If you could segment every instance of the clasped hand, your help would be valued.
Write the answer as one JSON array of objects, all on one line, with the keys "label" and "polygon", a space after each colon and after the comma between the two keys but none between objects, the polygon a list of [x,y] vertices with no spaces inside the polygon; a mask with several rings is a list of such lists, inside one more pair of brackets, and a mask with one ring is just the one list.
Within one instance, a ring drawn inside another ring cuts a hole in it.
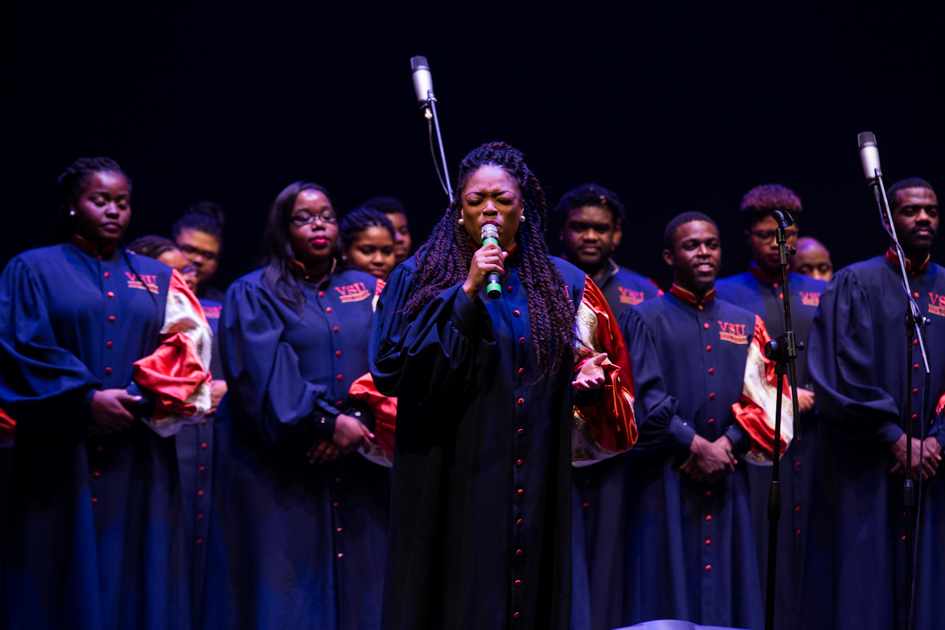
[{"label": "clasped hand", "polygon": [[90,408],[90,415],[93,422],[86,427],[87,436],[101,436],[119,433],[130,426],[135,418],[129,409],[141,401],[142,396],[133,396],[123,389],[107,389],[94,392]]},{"label": "clasped hand", "polygon": [[337,459],[340,455],[352,453],[362,447],[368,448],[371,440],[375,438],[374,434],[370,431],[356,418],[343,414],[339,414],[336,419],[334,432],[331,440],[320,440],[315,443],[307,454],[310,463],[325,463]]},{"label": "clasped hand", "polygon": [[680,470],[688,474],[694,481],[713,483],[734,472],[737,459],[732,453],[732,445],[730,439],[724,435],[712,443],[696,434],[690,447],[692,455],[685,463],[680,466]]},{"label": "clasped hand", "polygon": [[[924,441],[920,463],[920,447],[923,441],[916,438],[911,438],[912,456],[912,478],[917,480],[920,469],[923,480],[933,477],[937,474],[937,470],[942,458],[942,448],[935,437],[927,437]],[[905,475],[906,455],[906,435],[904,434],[892,445],[891,450],[898,461],[889,472]]]},{"label": "clasped hand", "polygon": [[575,388],[580,391],[586,391],[598,388],[604,383],[605,378],[605,374],[601,365],[607,358],[607,353],[600,353],[586,360],[572,383]]}]

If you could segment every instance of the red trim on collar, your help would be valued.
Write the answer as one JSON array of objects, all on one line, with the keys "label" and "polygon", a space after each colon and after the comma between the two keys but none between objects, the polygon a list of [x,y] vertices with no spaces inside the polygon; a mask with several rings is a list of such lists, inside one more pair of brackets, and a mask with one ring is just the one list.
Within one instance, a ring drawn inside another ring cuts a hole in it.
[{"label": "red trim on collar", "polygon": [[[899,267],[899,258],[897,252],[891,247],[886,251],[885,256],[890,263],[898,269]],[[928,267],[930,260],[930,254],[919,268],[918,271],[924,271]],[[912,273],[918,273],[912,271],[911,261],[906,258],[905,264],[906,270]]]},{"label": "red trim on collar", "polygon": [[709,292],[708,291],[701,302],[698,301],[694,293],[680,287],[677,284],[673,283],[669,292],[682,301],[695,305],[704,304],[713,300],[716,296],[716,291],[713,287]]},{"label": "red trim on collar", "polygon": [[73,234],[70,239],[73,244],[80,248],[88,254],[96,257],[107,256],[118,250],[118,241],[114,242],[102,248],[78,234]]},{"label": "red trim on collar", "polygon": [[[768,276],[755,262],[751,262],[749,266],[748,270],[756,279],[769,284],[773,284],[782,280],[779,272],[776,276]],[[791,268],[788,264],[788,273],[791,273]]]}]

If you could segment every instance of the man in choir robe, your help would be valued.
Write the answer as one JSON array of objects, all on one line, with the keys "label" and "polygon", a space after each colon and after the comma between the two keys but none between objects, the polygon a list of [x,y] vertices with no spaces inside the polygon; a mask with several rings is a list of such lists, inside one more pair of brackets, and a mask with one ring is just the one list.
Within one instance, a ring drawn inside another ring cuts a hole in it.
[{"label": "man in choir robe", "polygon": [[[612,576],[621,573],[625,558],[612,547],[623,530],[623,500],[628,482],[626,458],[621,455],[592,466],[573,469],[574,517],[572,527],[572,571],[574,578],[572,597],[572,612],[575,630],[584,630],[586,619],[618,619],[620,611],[608,612],[619,600],[623,585]],[[590,276],[600,289],[615,316],[634,305],[663,294],[653,281],[638,273],[617,264],[612,257],[622,239],[622,227],[626,220],[626,208],[615,193],[597,184],[582,184],[564,194],[555,208],[556,219],[560,226],[559,236],[564,248],[563,257]]]},{"label": "man in choir robe", "polygon": [[[931,374],[925,375],[918,339],[914,339],[912,365],[908,364],[905,316],[907,310],[898,255],[893,246],[884,254],[837,271],[822,296],[819,312],[813,323],[809,362],[822,422],[823,480],[834,522],[833,539],[823,541],[833,549],[833,567],[819,587],[830,591],[832,607],[824,611],[821,627],[903,628],[905,613],[905,522],[902,495],[907,448],[912,448],[913,472],[925,481],[917,482],[919,522],[917,545],[914,628],[945,628],[941,605],[945,584],[945,492],[938,470],[945,438],[942,422],[945,388],[945,270],[930,261],[930,251],[939,226],[937,197],[928,182],[913,177],[896,183],[886,191],[896,233],[904,253],[909,291],[922,316],[932,322],[922,330]],[[913,435],[906,436],[906,402],[911,398]],[[906,387],[909,372],[913,376],[911,392]]]},{"label": "man in choir robe", "polygon": [[[806,542],[811,535],[809,527],[813,503],[812,495],[816,487],[813,474],[818,457],[816,416],[813,412],[814,402],[813,388],[807,367],[807,351],[800,351],[796,360],[798,401],[801,416],[802,440],[794,444],[785,457],[780,476],[782,511],[779,521],[775,616],[777,625],[785,627],[806,627],[818,617],[817,592],[802,595],[805,574],[815,568],[810,565],[823,552],[817,545],[808,550]],[[798,240],[798,225],[802,207],[801,201],[792,190],[776,183],[754,187],[743,196],[740,209],[744,221],[746,238],[753,259],[746,272],[716,282],[718,297],[747,309],[761,317],[772,338],[781,335],[785,329],[782,277],[775,232],[778,224],[772,215],[773,210],[787,210],[794,219],[795,225],[785,228],[787,244],[791,248]],[[826,282],[792,272],[788,279],[791,301],[792,323],[797,341],[807,345],[811,324]],[[759,566],[763,579],[767,574],[768,524],[767,510],[771,473],[771,467],[749,466],[749,480],[752,514],[758,548]]]},{"label": "man in choir robe", "polygon": [[798,237],[796,248],[797,250],[793,256],[792,267],[799,274],[828,282],[833,274],[833,265],[829,250],[819,241],[811,236]]},{"label": "man in choir robe", "polygon": [[618,196],[613,192],[596,184],[583,184],[564,194],[553,211],[560,226],[560,236],[564,249],[563,257],[591,277],[603,294],[616,317],[626,308],[663,293],[653,281],[638,273],[617,264],[612,257],[622,239],[623,234],[622,227],[626,220],[626,210]]},{"label": "man in choir robe", "polygon": [[[627,537],[628,572],[622,577],[625,588],[625,624],[663,618],[684,619],[698,624],[762,628],[764,602],[758,570],[753,529],[749,514],[746,460],[772,461],[777,380],[773,365],[764,359],[763,348],[769,337],[759,316],[716,297],[715,279],[722,259],[718,231],[713,221],[703,213],[689,212],[674,218],[666,228],[664,259],[673,268],[674,282],[670,293],[625,311],[618,319],[630,352],[637,395],[636,409],[640,422],[640,441],[628,455],[634,481],[627,496]],[[779,450],[782,454],[791,441],[792,411],[788,393],[782,396],[783,410]]]}]

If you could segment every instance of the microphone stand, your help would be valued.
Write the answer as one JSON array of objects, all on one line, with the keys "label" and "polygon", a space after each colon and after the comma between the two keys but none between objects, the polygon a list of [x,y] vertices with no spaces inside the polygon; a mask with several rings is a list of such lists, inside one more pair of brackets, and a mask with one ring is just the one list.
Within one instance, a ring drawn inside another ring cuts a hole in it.
[{"label": "microphone stand", "polygon": [[775,372],[777,376],[777,394],[773,443],[772,479],[769,491],[768,506],[769,530],[765,610],[765,630],[774,630],[774,601],[777,555],[777,543],[778,523],[781,511],[781,500],[779,474],[783,380],[784,374],[789,374],[792,397],[794,432],[796,442],[801,440],[799,415],[797,404],[797,380],[795,360],[797,356],[797,351],[805,349],[803,344],[796,342],[792,324],[790,294],[789,290],[788,253],[794,254],[795,248],[786,246],[785,228],[794,224],[793,217],[785,210],[775,210],[772,214],[777,222],[776,239],[778,245],[782,284],[785,322],[785,332],[776,339],[768,342],[764,348],[765,356],[775,362]]},{"label": "microphone stand", "polygon": [[[905,591],[906,621],[905,630],[911,630],[913,623],[913,607],[916,576],[915,571],[916,537],[918,526],[916,507],[915,485],[912,479],[912,456],[913,420],[914,414],[912,398],[914,346],[918,345],[926,375],[930,373],[929,365],[922,331],[922,327],[931,323],[928,319],[923,317],[911,294],[905,262],[906,258],[895,231],[892,213],[889,207],[880,167],[875,167],[874,172],[873,190],[884,225],[894,244],[897,253],[901,277],[901,286],[905,293],[908,307],[904,320],[906,330],[907,348],[906,380],[907,384],[905,407],[906,463],[903,490],[903,502],[906,514],[905,537]],[[925,435],[924,420],[916,414],[921,437]],[[920,437],[920,476],[924,444]],[[921,497],[921,483],[918,489]],[[922,413],[921,406],[917,413]]]},{"label": "microphone stand", "polygon": [[[433,90],[429,89],[427,92],[427,101],[421,106],[424,110],[424,115],[428,123],[428,131],[431,154],[433,158],[436,171],[442,187],[447,194],[452,205],[454,198],[454,194],[450,184],[447,165],[436,107],[437,100],[434,95]],[[439,161],[433,142],[433,132],[435,130],[439,151]],[[442,175],[440,171],[440,159],[442,162]]]}]

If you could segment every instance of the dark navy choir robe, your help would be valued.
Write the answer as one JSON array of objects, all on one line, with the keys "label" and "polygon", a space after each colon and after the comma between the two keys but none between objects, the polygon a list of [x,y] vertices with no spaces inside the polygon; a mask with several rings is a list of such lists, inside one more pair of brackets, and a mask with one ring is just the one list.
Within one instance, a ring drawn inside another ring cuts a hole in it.
[{"label": "dark navy choir robe", "polygon": [[[806,575],[819,572],[818,561],[828,549],[823,548],[823,539],[811,531],[811,514],[822,502],[814,475],[819,457],[817,415],[812,411],[801,416],[802,441],[794,442],[783,458],[779,477],[783,509],[779,521],[775,608],[775,625],[785,628],[812,627],[819,618],[824,593],[819,589],[805,590],[804,586],[814,584]],[[771,337],[775,338],[784,333],[783,289],[780,276],[768,277],[753,262],[748,271],[716,282],[717,296],[761,316]],[[792,323],[797,341],[808,344],[810,329],[826,282],[790,272],[789,287],[791,293]],[[771,479],[771,467],[749,465],[748,470],[752,514],[758,549],[758,558],[763,587],[767,573],[768,531],[767,505]],[[797,365],[797,387],[814,391],[808,368],[808,351],[798,352]]]},{"label": "dark navy choir robe", "polygon": [[750,516],[746,463],[740,460],[733,474],[713,484],[696,482],[678,468],[690,455],[689,447],[696,432],[710,442],[728,435],[736,455],[762,447],[733,415],[733,406],[745,401],[744,388],[752,361],[758,361],[757,336],[764,336],[763,324],[755,314],[709,295],[703,303],[674,287],[673,292],[624,311],[619,320],[630,352],[639,402],[640,441],[627,455],[632,483],[627,493],[623,552],[628,560],[624,573],[612,576],[623,586],[621,601],[609,605],[624,616],[605,620],[623,626],[661,618],[688,620],[699,624],[753,628],[763,627],[763,601]]},{"label": "dark navy choir robe", "polygon": [[203,608],[204,628],[294,628],[357,630],[379,628],[390,495],[390,470],[354,452],[327,464],[309,464],[306,454],[317,441],[331,439],[339,412],[359,417],[370,427],[374,424],[367,409],[351,410],[349,388],[368,371],[368,344],[375,297],[382,282],[360,271],[334,271],[323,282],[300,280],[305,301],[302,315],[279,299],[256,271],[235,282],[226,292],[220,334],[224,371],[229,389],[216,413],[207,576]]},{"label": "dark navy choir robe", "polygon": [[[192,584],[190,597],[193,610],[194,627],[199,627],[206,579],[206,557],[208,545],[209,520],[206,506],[211,505],[213,488],[212,479],[213,430],[214,414],[208,414],[197,423],[185,426],[176,436],[177,452],[180,473],[185,523],[186,545],[189,561],[189,574]],[[222,362],[220,357],[218,333],[222,304],[203,298],[199,299],[213,336],[211,354],[210,371],[214,380],[223,380]]]},{"label": "dark navy choir robe", "polygon": [[612,259],[608,259],[604,275],[595,283],[603,294],[613,314],[618,317],[622,311],[643,301],[663,294],[662,290],[650,279],[630,269],[620,266]]},{"label": "dark navy choir robe", "polygon": [[[190,627],[182,507],[174,440],[157,434],[173,435],[175,419],[168,415],[167,393],[142,386],[176,373],[180,408],[199,418],[201,401],[194,398],[207,376],[200,357],[209,359],[209,334],[198,305],[181,277],[161,262],[111,248],[100,252],[79,238],[72,243],[28,251],[14,258],[5,268],[0,283],[0,406],[17,420],[9,519],[4,539],[0,623],[3,628],[157,629]],[[121,388],[144,399],[132,412],[139,418],[118,434],[102,437],[86,437],[91,398],[95,390]],[[184,328],[187,317],[196,331],[202,324],[204,338],[165,333],[172,317]],[[209,389],[199,394],[209,403]]]},{"label": "dark navy choir robe", "polygon": [[[628,483],[632,483],[628,476],[628,461],[625,455],[619,455],[588,467],[575,468],[573,472],[574,487],[572,537],[572,629],[577,630],[588,628],[608,630],[618,627],[623,616],[620,610],[623,583],[614,576],[622,575],[626,560],[619,537],[624,530],[625,520],[624,498]],[[663,294],[653,281],[609,259],[603,277],[595,281],[614,315],[618,316],[626,309]],[[630,348],[631,357],[635,349]]]},{"label": "dark navy choir robe", "polygon": [[[829,542],[833,566],[820,587],[830,592],[830,606],[824,613],[824,628],[902,628],[904,616],[904,525],[902,501],[903,476],[888,473],[896,461],[889,446],[904,433],[907,396],[911,397],[915,416],[913,437],[934,436],[945,445],[945,434],[935,410],[945,390],[945,270],[933,263],[909,273],[909,288],[923,316],[933,322],[924,330],[931,377],[924,377],[917,344],[912,366],[908,366],[904,318],[907,308],[896,257],[887,255],[857,263],[837,272],[828,284],[812,329],[810,364],[822,427],[823,471],[829,522],[834,524],[834,538]],[[935,477],[922,484],[921,522],[918,540],[915,628],[945,628],[941,597],[945,591],[945,492],[942,466]],[[907,391],[907,373],[912,369],[913,391]]]},{"label": "dark navy choir robe", "polygon": [[[584,429],[572,414],[571,362],[549,379],[540,377],[530,332],[528,301],[514,256],[506,260],[502,297],[492,300],[484,292],[471,302],[459,284],[439,294],[411,320],[400,312],[414,289],[415,257],[397,266],[380,300],[371,343],[372,374],[380,392],[398,397],[388,576],[383,623],[384,630],[566,629],[571,617],[571,460],[594,460],[573,436]],[[554,259],[581,321],[589,302],[596,313],[598,338],[608,317],[613,327],[601,345],[622,368],[625,386],[632,393],[629,364],[618,329],[601,294],[584,274],[562,259]],[[622,428],[609,435],[622,437],[622,446],[605,445],[603,457],[626,449],[637,437],[630,406],[626,407]],[[574,396],[578,410],[586,403],[581,396]],[[622,386],[614,385],[604,396],[614,395]]]}]

